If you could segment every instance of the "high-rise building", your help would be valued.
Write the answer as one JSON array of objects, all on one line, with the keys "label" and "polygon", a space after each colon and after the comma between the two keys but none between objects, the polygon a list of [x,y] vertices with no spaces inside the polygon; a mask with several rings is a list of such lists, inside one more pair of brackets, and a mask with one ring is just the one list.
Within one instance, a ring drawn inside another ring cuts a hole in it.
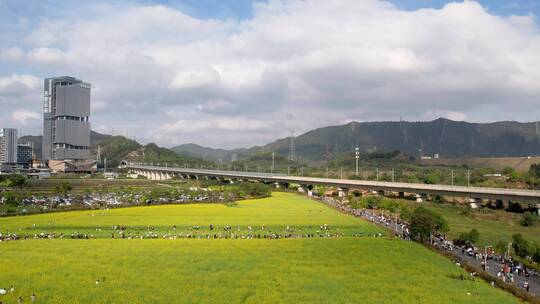
[{"label": "high-rise building", "polygon": [[48,78],[44,80],[44,118],[43,141],[42,153],[44,162],[51,160],[86,160],[90,159],[90,125],[89,121],[90,111],[90,97],[91,85],[73,77],[65,76],[60,77]]},{"label": "high-rise building", "polygon": [[17,130],[12,128],[2,128],[0,131],[0,164],[17,164]]},{"label": "high-rise building", "polygon": [[28,168],[32,165],[33,155],[33,147],[32,143],[19,143],[17,146],[17,163],[24,168]]}]

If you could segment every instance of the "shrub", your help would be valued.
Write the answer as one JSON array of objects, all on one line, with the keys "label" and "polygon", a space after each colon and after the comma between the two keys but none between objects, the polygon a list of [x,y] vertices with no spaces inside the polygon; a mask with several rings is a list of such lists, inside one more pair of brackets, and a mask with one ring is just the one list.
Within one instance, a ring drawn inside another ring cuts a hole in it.
[{"label": "shrub", "polygon": [[535,263],[540,264],[540,246],[539,244],[535,244],[534,249],[535,249],[533,254],[532,255],[532,259]]},{"label": "shrub", "polygon": [[381,206],[382,204],[382,198],[378,196],[368,196],[365,198],[365,202],[367,203],[368,208],[377,208]]},{"label": "shrub", "polygon": [[424,207],[418,207],[413,211],[411,218],[411,223],[410,223],[412,235],[414,236],[423,242],[427,240],[432,233],[443,233],[448,231],[448,225],[445,219],[437,213],[434,212]]},{"label": "shrub", "polygon": [[477,229],[473,228],[470,232],[464,232],[459,235],[458,239],[454,241],[457,245],[473,244],[479,241],[479,233]]},{"label": "shrub", "polygon": [[530,166],[529,173],[530,174],[535,177],[538,178],[540,178],[540,163],[536,164],[533,164]]},{"label": "shrub", "polygon": [[473,228],[469,233],[469,241],[472,243],[474,243],[478,242],[480,236],[478,230],[475,228]]},{"label": "shrub", "polygon": [[502,255],[507,252],[508,248],[509,250],[509,246],[508,242],[501,240],[500,240],[496,243],[495,248],[496,252],[497,252]]},{"label": "shrub", "polygon": [[399,211],[400,217],[403,221],[409,222],[411,219],[412,214],[410,210],[405,206],[401,206]]},{"label": "shrub", "polygon": [[514,234],[512,237],[512,246],[517,256],[524,258],[528,256],[531,252],[531,247],[528,241],[523,238],[521,234]]},{"label": "shrub", "polygon": [[537,216],[530,212],[527,212],[523,214],[520,220],[520,224],[526,227],[533,226],[537,221]]},{"label": "shrub", "polygon": [[247,182],[249,183],[241,183],[239,187],[239,192],[243,192],[248,195],[251,196],[257,197],[262,196],[269,196],[271,193],[271,187],[262,183],[253,183]]},{"label": "shrub", "polygon": [[0,175],[0,186],[11,187],[22,187],[26,184],[27,180],[26,179],[23,175],[15,174],[12,174],[8,175]]},{"label": "shrub", "polygon": [[20,201],[20,199],[14,193],[10,192],[6,192],[3,196],[3,200],[5,205],[12,208],[17,207]]},{"label": "shrub", "polygon": [[55,193],[59,195],[67,196],[67,195],[72,189],[72,187],[70,183],[66,182],[62,182],[61,184],[56,186],[55,189]]}]

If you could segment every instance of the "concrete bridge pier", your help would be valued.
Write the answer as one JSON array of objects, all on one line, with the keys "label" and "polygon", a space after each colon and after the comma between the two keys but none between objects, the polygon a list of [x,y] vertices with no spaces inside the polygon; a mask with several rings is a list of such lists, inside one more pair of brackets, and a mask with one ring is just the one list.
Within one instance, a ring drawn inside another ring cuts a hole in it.
[{"label": "concrete bridge pier", "polygon": [[349,193],[349,189],[347,188],[341,187],[337,189],[338,191],[338,197],[343,198],[347,198]]}]

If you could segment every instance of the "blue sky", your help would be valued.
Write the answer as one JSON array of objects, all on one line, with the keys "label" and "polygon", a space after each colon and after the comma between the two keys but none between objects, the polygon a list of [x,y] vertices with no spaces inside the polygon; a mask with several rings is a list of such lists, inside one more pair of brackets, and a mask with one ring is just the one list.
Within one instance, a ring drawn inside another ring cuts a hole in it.
[{"label": "blue sky", "polygon": [[[537,0],[480,0],[479,2],[484,6],[488,7],[491,12],[501,15],[509,15],[516,14],[520,15],[529,14],[533,14],[539,17],[540,11],[540,6]],[[444,0],[391,0],[395,5],[401,8],[412,10],[428,7],[435,8],[440,8],[450,1]]]},{"label": "blue sky", "polygon": [[[151,4],[163,4],[175,7],[198,17],[205,18],[233,18],[246,19],[252,16],[253,1],[245,0],[187,0],[181,1],[165,0],[161,1],[157,0],[141,0],[140,3]],[[506,15],[519,14],[517,15],[529,14],[540,15],[540,6],[537,0],[480,0],[479,2],[490,9],[493,13],[501,15]],[[440,8],[446,4],[455,1],[441,0],[390,0],[390,2],[401,8],[409,10],[414,10],[422,8]]]},{"label": "blue sky", "polygon": [[535,112],[540,98],[540,30],[538,19],[540,8],[536,1],[489,0],[452,2],[439,0],[391,0],[393,6],[382,0],[271,0],[254,2],[242,0],[120,0],[116,1],[0,0],[0,109],[0,127],[15,127],[27,134],[41,133],[42,78],[60,75],[71,75],[92,83],[92,128],[100,132],[128,134],[140,140],[170,146],[190,142],[225,148],[262,144],[287,135],[291,129],[297,134],[318,127],[347,123],[352,120],[430,120],[443,116],[451,119],[483,122],[502,120],[534,121],[540,115]]}]

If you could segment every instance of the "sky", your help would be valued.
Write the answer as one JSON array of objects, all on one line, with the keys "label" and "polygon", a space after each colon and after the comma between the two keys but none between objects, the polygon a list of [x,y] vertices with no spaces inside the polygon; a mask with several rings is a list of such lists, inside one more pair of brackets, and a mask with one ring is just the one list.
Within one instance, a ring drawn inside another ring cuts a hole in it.
[{"label": "sky", "polygon": [[44,78],[65,75],[77,77],[92,84],[92,129],[104,133],[128,136],[144,143],[153,142],[169,147],[190,142],[212,147],[233,148],[263,144],[293,133],[297,135],[314,128],[357,121],[407,120],[411,121],[430,120],[441,117],[476,122],[507,120],[536,121],[540,115],[540,3],[535,0],[512,1],[376,0],[273,0],[261,1],[227,0],[154,0],[114,1],[0,0],[0,127],[15,127],[25,134],[42,134],[42,94]]}]

